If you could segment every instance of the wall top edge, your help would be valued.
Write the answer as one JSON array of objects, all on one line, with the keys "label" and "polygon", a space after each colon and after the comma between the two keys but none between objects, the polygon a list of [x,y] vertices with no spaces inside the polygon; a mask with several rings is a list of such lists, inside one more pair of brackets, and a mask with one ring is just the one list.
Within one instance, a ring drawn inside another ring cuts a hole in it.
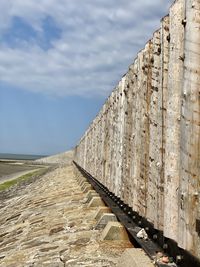
[{"label": "wall top edge", "polygon": [[170,12],[171,8],[176,4],[179,3],[185,0],[175,0],[171,5],[169,9],[169,11],[162,19],[161,17],[160,24],[161,22],[160,28],[156,29],[153,33],[151,38],[147,40],[143,48],[139,50],[133,59],[133,62],[128,66],[127,71],[126,73],[122,75],[120,79],[115,86],[106,99],[103,105],[99,111],[90,124],[84,135],[82,137],[78,143],[79,145],[83,139],[85,135],[87,135],[90,130],[92,129],[92,125],[95,121],[101,114],[103,111],[101,110],[105,109],[105,107],[108,101],[110,101],[110,100],[114,93],[118,91],[119,90],[119,86],[123,78],[131,71],[133,71],[135,63],[136,65],[137,63],[139,58],[145,51],[147,46],[152,42],[155,35],[162,30],[162,23],[163,23],[169,20]]}]

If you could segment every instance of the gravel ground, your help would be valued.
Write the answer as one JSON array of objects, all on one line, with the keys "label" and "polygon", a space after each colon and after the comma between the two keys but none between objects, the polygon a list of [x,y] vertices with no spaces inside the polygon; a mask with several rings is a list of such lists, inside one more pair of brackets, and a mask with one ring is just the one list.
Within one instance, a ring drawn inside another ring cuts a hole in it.
[{"label": "gravel ground", "polygon": [[95,230],[96,222],[94,216],[99,207],[89,207],[85,200],[86,195],[76,181],[76,177],[72,166],[60,166],[49,171],[42,176],[18,188],[12,189],[4,199],[0,199],[0,267],[46,267],[65,267],[69,266],[76,267],[81,266],[90,267],[114,267],[125,249],[132,246],[129,241],[101,241],[100,237],[103,229]]}]

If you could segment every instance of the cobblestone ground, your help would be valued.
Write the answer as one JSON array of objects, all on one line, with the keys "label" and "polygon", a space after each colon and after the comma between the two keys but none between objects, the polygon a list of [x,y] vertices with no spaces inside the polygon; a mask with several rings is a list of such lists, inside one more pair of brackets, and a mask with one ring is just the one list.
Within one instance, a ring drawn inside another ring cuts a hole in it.
[{"label": "cobblestone ground", "polygon": [[62,266],[115,266],[118,259],[126,248],[132,246],[128,243],[124,243],[116,241],[98,241],[102,230],[94,230],[95,223],[94,216],[98,208],[88,208],[84,200],[86,193],[82,192],[80,187],[76,181],[72,166],[61,166],[45,174],[46,175],[21,189],[19,193],[1,201],[0,208],[0,267],[13,267],[30,266],[42,267],[48,266],[53,267]]}]

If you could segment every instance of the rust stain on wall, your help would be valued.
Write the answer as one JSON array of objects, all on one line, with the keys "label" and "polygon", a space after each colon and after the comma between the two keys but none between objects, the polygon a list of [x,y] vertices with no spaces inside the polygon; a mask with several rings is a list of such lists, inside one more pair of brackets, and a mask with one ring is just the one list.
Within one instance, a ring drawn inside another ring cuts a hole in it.
[{"label": "rust stain on wall", "polygon": [[140,51],[124,76],[109,97],[99,113],[90,126],[76,147],[75,158],[78,164],[90,173],[142,216],[152,223],[156,229],[162,230],[165,236],[177,242],[180,247],[200,258],[200,240],[199,231],[200,209],[200,85],[200,4],[199,0],[178,0],[171,6],[169,14],[161,20],[161,26],[153,35],[152,39],[147,42],[144,49]]}]

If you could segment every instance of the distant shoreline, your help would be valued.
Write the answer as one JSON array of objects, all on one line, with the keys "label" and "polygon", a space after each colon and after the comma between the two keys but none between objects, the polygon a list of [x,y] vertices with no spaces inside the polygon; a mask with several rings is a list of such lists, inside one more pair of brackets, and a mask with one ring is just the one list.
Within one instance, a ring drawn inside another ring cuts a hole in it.
[{"label": "distant shoreline", "polygon": [[20,176],[28,174],[32,172],[43,168],[44,166],[36,164],[34,164],[35,160],[33,159],[36,157],[31,157],[31,161],[29,156],[28,160],[27,157],[23,157],[25,155],[20,155],[20,159],[16,159],[15,154],[13,160],[13,156],[12,159],[0,159],[0,184],[4,183],[6,181],[12,180],[17,178]]},{"label": "distant shoreline", "polygon": [[4,153],[0,153],[0,160],[36,160],[41,158],[48,157],[45,155],[34,155],[20,154],[16,154]]},{"label": "distant shoreline", "polygon": [[37,171],[41,169],[42,168],[31,168],[33,169],[18,172],[10,174],[11,175],[8,175],[0,177],[0,184],[4,183],[5,182],[13,180],[21,176]]}]

